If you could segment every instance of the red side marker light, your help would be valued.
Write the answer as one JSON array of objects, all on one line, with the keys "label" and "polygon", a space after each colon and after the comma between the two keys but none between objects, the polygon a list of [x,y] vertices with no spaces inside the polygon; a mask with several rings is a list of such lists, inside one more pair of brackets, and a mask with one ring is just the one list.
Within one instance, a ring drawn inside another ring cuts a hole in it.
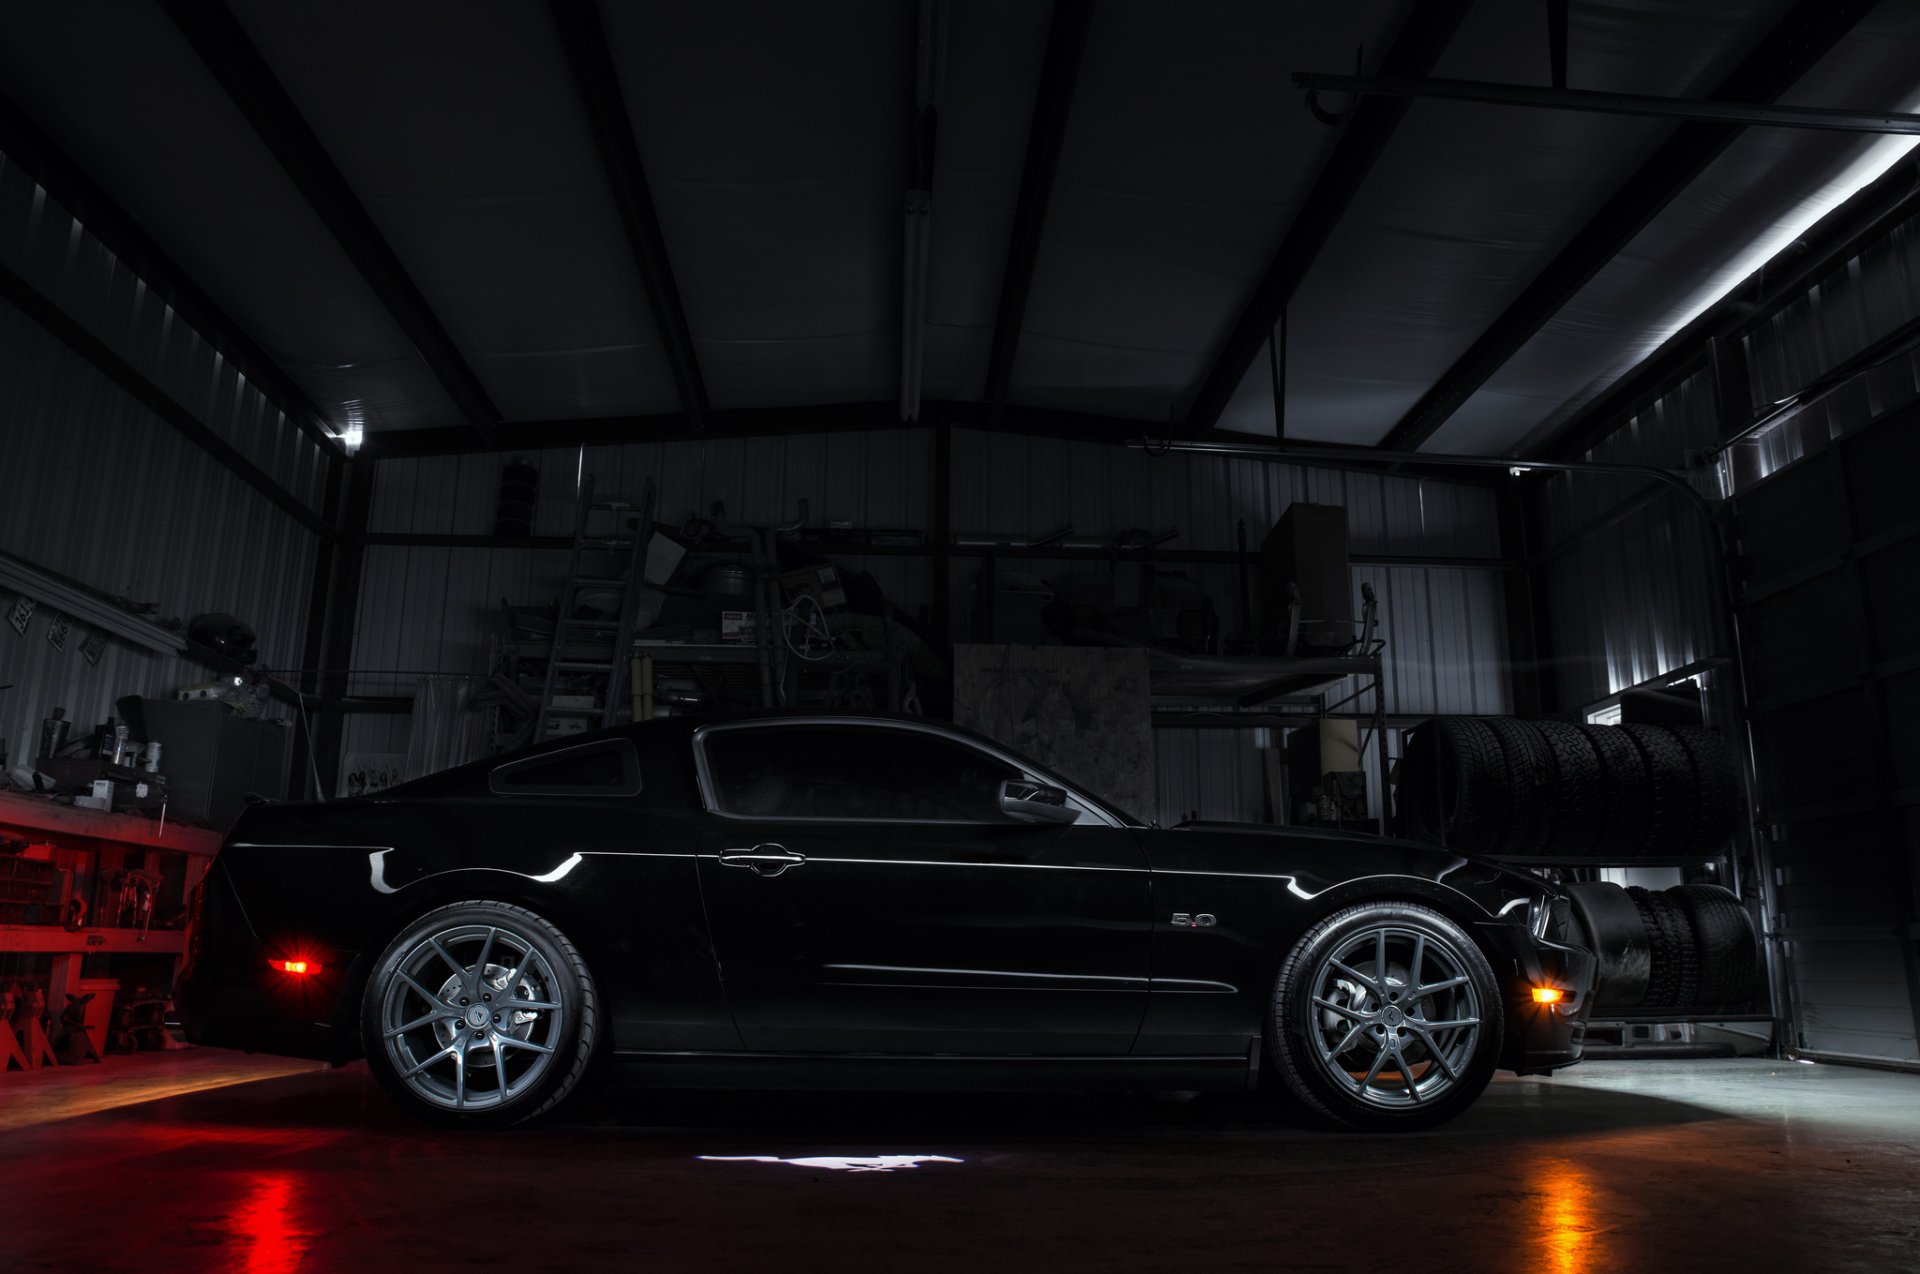
[{"label": "red side marker light", "polygon": [[323,970],[320,964],[306,960],[284,959],[269,960],[269,966],[277,971],[292,975],[318,974]]},{"label": "red side marker light", "polygon": [[1564,998],[1564,993],[1560,988],[1546,987],[1534,987],[1531,992],[1533,1001],[1538,1004],[1548,1005],[1558,1003]]}]

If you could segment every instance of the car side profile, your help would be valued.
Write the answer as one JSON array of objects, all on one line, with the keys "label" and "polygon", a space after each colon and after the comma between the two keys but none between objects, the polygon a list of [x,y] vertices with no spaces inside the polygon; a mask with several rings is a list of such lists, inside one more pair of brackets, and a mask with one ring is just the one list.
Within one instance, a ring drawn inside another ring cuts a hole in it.
[{"label": "car side profile", "polygon": [[765,713],[653,721],[550,742],[350,801],[254,806],[239,821],[198,892],[179,1005],[194,1041],[341,1062],[361,1056],[400,1105],[435,1123],[484,1127],[521,1123],[559,1106],[591,1065],[618,1064],[642,1083],[676,1087],[1282,1089],[1327,1121],[1365,1130],[1427,1128],[1470,1106],[1497,1068],[1538,1074],[1577,1062],[1595,969],[1557,889],[1534,877],[1426,845],[1321,830],[1217,824],[1150,827],[995,743],[941,723],[900,715]]}]

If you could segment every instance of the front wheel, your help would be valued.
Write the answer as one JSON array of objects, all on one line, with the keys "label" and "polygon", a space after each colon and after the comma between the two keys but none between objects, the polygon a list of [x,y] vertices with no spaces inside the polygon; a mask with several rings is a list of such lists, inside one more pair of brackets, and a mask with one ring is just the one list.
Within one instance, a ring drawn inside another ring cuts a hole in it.
[{"label": "front wheel", "polygon": [[394,939],[373,967],[363,1002],[362,1027],[370,1066],[381,1085],[415,1116],[447,1126],[502,1127],[530,1120],[556,1107],[576,1086],[595,1050],[597,1007],[593,981],[579,952],[554,925],[530,910],[500,901],[473,901],[441,907],[423,916]]},{"label": "front wheel", "polygon": [[1286,1088],[1312,1111],[1345,1126],[1374,1132],[1432,1127],[1460,1113],[1486,1089],[1501,1050],[1504,1017],[1498,984],[1486,956],[1460,927],[1436,911],[1413,903],[1360,904],[1333,914],[1309,931],[1289,954],[1278,975],[1267,1028],[1270,1053]]}]

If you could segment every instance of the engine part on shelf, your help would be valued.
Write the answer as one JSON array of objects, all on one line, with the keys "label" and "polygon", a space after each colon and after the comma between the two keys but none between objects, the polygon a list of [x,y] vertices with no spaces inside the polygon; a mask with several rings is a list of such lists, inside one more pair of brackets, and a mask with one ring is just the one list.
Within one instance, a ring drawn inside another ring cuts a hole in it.
[{"label": "engine part on shelf", "polygon": [[1727,841],[1739,815],[1738,785],[1731,756],[1717,734],[1702,727],[1572,725],[1501,718],[1441,718],[1421,723],[1409,737],[1400,771],[1399,818],[1404,835],[1466,850],[1529,857],[1558,856],[1630,861],[1647,856],[1708,857]]},{"label": "engine part on shelf", "polygon": [[189,623],[187,632],[189,640],[209,647],[238,664],[249,666],[257,661],[256,633],[251,627],[231,614],[221,613],[206,613],[194,617]]},{"label": "engine part on shelf", "polygon": [[1620,886],[1604,882],[1580,882],[1566,887],[1586,943],[1598,960],[1596,984],[1593,993],[1595,1005],[1638,1006],[1647,996],[1652,955],[1647,930],[1639,909]]}]

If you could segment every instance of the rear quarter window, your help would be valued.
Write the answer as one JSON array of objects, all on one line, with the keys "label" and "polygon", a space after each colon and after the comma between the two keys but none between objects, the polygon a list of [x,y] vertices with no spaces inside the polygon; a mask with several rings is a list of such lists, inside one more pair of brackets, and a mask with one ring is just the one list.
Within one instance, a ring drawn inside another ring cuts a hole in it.
[{"label": "rear quarter window", "polygon": [[635,797],[645,789],[639,754],[630,740],[613,738],[503,763],[491,772],[489,786],[495,795]]}]

